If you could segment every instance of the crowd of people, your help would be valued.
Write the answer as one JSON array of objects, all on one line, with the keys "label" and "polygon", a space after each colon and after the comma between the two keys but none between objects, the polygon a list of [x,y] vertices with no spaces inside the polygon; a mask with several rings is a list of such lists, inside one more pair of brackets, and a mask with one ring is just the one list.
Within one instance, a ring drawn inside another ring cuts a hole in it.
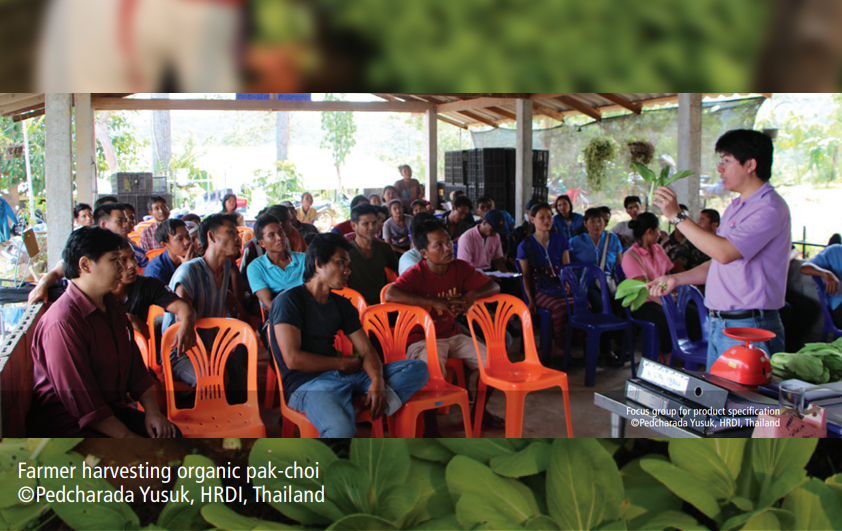
[{"label": "crowd of people", "polygon": [[[140,360],[132,333],[160,334],[175,322],[181,323],[173,350],[154,355],[169,355],[175,377],[188,386],[197,385],[193,364],[183,354],[198,342],[214,340],[195,331],[196,319],[225,317],[244,320],[258,329],[280,372],[285,398],[290,407],[306,414],[322,437],[352,437],[361,408],[371,408],[372,418],[392,414],[427,381],[425,342],[417,330],[409,338],[405,362],[384,364],[362,327],[359,313],[349,301],[331,291],[348,287],[360,293],[369,306],[385,301],[424,307],[433,319],[442,374],[448,359],[458,359],[474,372],[486,352],[477,352],[462,320],[475,301],[501,292],[523,298],[532,313],[541,308],[551,311],[555,349],[565,346],[570,296],[561,281],[561,269],[572,262],[596,265],[608,279],[632,278],[648,282],[651,296],[632,316],[657,325],[660,351],[667,357],[672,347],[660,298],[684,283],[706,287],[706,309],[712,323],[709,365],[729,346],[719,330],[727,325],[772,329],[778,336],[765,346],[772,353],[782,350],[783,334],[780,318],[790,245],[788,208],[769,183],[773,144],[761,133],[739,130],[724,134],[716,144],[726,188],[741,195],[723,213],[704,209],[694,223],[669,188],[657,188],[656,203],[675,228],[671,234],[662,231],[660,217],[642,210],[638,196],[625,197],[624,206],[629,219],[605,231],[612,212],[606,206],[575,213],[569,197],[560,195],[553,205],[532,199],[526,206],[526,222],[518,227],[510,213],[496,209],[493,198],[481,197],[475,206],[463,193],[455,192],[447,211],[435,216],[409,166],[400,166],[401,179],[380,194],[353,197],[350,218],[323,235],[312,224],[317,217],[310,193],[303,194],[300,209],[288,203],[266,207],[256,218],[251,241],[241,241],[235,196],[224,197],[222,212],[201,219],[192,215],[173,220],[164,198],[152,197],[147,207],[150,222],[131,242],[136,212],[113,197],[101,197],[93,208],[78,204],[75,215],[80,228],[72,233],[60,263],[32,291],[30,301],[47,300],[64,278],[67,287],[38,324],[32,346],[36,381],[29,424],[33,436],[170,436],[179,434],[149,397],[156,383]],[[842,319],[842,247],[830,247],[801,271],[824,278],[837,316]],[[232,403],[245,401],[246,361],[244,349],[237,349],[228,359],[227,399]],[[600,362],[611,367],[625,363],[615,352],[621,339],[608,334],[600,347]],[[593,311],[601,311],[602,291],[615,289],[612,281],[591,286],[587,299]],[[339,330],[352,342],[356,357],[337,357],[333,344]],[[165,308],[160,330],[147,330],[146,318],[152,304]],[[508,273],[522,271],[522,278],[497,279],[488,272]],[[144,406],[145,416],[128,406],[127,395]],[[500,427],[503,421],[486,411],[484,423]],[[427,424],[431,434],[437,431],[434,415]],[[164,250],[148,261],[147,251]],[[609,310],[621,316],[619,304]]]}]

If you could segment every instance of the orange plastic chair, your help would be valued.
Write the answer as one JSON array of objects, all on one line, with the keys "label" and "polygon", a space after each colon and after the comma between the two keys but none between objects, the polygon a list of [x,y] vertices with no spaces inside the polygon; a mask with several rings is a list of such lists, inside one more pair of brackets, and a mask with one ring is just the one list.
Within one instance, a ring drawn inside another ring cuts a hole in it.
[{"label": "orange plastic chair", "polygon": [[144,362],[147,367],[150,367],[149,345],[147,339],[138,331],[134,329],[134,338]]},{"label": "orange plastic chair", "polygon": [[127,236],[134,244],[139,246],[140,242],[140,233],[135,231],[131,232]]},{"label": "orange plastic chair", "polygon": [[391,269],[387,267],[384,267],[384,269],[388,283],[394,283],[398,278],[398,276],[396,272]]},{"label": "orange plastic chair", "polygon": [[246,244],[254,238],[254,233],[253,229],[246,227],[237,227],[238,232],[241,239],[241,251],[245,248]]},{"label": "orange plastic chair", "polygon": [[[298,427],[301,438],[318,438],[318,431],[308,419],[305,414],[292,409],[287,405],[283,389],[282,378],[275,376],[280,373],[274,356],[270,349],[270,355],[271,361],[270,370],[274,369],[273,376],[277,381],[280,394],[282,421],[282,437],[287,438],[293,438],[295,427]],[[370,423],[372,427],[372,437],[377,438],[384,438],[384,433],[382,419],[375,421],[370,417],[370,411],[363,411],[356,423]],[[352,354],[343,352],[346,356]],[[271,329],[270,334],[275,332]]]},{"label": "orange plastic chair", "polygon": [[142,221],[136,224],[134,228],[134,232],[135,232],[139,235],[148,227],[154,224],[156,222],[153,220],[149,221]]},{"label": "orange plastic chair", "polygon": [[148,312],[147,323],[149,334],[149,351],[152,355],[147,366],[160,376],[162,375],[162,368],[157,359],[158,350],[156,342],[155,331],[155,319],[158,317],[163,317],[165,310],[161,307],[157,305],[151,305]]},{"label": "orange plastic chair", "polygon": [[[525,397],[529,392],[559,386],[563,393],[565,416],[568,437],[573,437],[569,398],[568,379],[566,373],[544,367],[540,362],[535,346],[534,334],[524,332],[525,360],[517,363],[509,362],[505,341],[505,332],[508,321],[515,316],[520,317],[524,331],[532,331],[531,315],[522,300],[512,296],[502,294],[476,301],[467,314],[468,323],[479,358],[479,350],[474,322],[481,328],[486,344],[487,357],[485,366],[480,362],[480,378],[478,384],[474,430],[474,437],[481,437],[481,421],[483,417],[487,386],[502,390],[506,395],[505,434],[507,438],[521,438]],[[488,309],[488,305],[494,303],[498,305],[493,318]]]},{"label": "orange plastic chair", "polygon": [[157,249],[154,249],[146,252],[147,257],[151,260],[158,256],[164,252],[165,252],[165,249],[161,248]]},{"label": "orange plastic chair", "polygon": [[[419,435],[418,430],[421,412],[452,405],[459,405],[462,411],[466,437],[472,437],[467,390],[454,386],[443,379],[439,365],[434,324],[428,312],[422,308],[392,303],[387,303],[369,307],[362,316],[363,329],[367,334],[372,333],[377,337],[383,350],[386,363],[405,359],[408,335],[417,325],[423,328],[426,339],[429,379],[426,385],[412,396],[397,412],[397,424],[393,432],[398,438],[415,437]],[[390,327],[389,314],[397,311],[398,315],[394,328]]]},{"label": "orange plastic chair", "polygon": [[387,290],[392,286],[393,282],[391,282],[387,284],[381,289],[380,296],[380,301],[383,305],[384,304],[386,303],[385,296]]},{"label": "orange plastic chair", "polygon": [[[195,407],[188,409],[178,409],[175,402],[172,368],[169,356],[162,356],[169,419],[181,429],[184,437],[259,437],[266,437],[266,430],[260,417],[257,396],[257,342],[254,332],[249,325],[241,321],[233,319],[205,318],[196,321],[196,329],[219,329],[209,352],[197,334],[197,346],[186,353],[195,368],[197,379]],[[229,405],[224,392],[224,368],[230,353],[240,344],[245,345],[248,351],[247,400],[245,404]],[[168,328],[162,337],[162,351],[169,352],[175,344],[175,334],[181,323],[176,323]]]}]

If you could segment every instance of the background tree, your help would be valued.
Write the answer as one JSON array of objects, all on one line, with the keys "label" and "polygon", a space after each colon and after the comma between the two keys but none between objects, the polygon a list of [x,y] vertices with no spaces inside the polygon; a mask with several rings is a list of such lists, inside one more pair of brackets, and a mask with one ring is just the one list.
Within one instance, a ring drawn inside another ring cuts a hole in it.
[{"label": "background tree", "polygon": [[[341,168],[352,148],[356,145],[355,134],[357,129],[352,112],[321,112],[321,127],[324,134],[320,147],[331,151],[337,174],[337,184],[336,195],[337,199],[342,191]],[[344,94],[327,93],[324,101],[344,101]]]},{"label": "background tree", "polygon": [[[6,149],[16,146],[23,146],[23,127],[27,128],[30,161],[34,192],[35,197],[44,194],[45,183],[44,179],[45,149],[45,122],[43,116],[38,118],[15,122],[10,118],[0,117],[0,192],[13,208],[18,205],[21,192],[28,194],[33,193],[28,190],[24,157],[22,151],[19,157],[6,158]],[[19,188],[23,184],[23,189]]]}]

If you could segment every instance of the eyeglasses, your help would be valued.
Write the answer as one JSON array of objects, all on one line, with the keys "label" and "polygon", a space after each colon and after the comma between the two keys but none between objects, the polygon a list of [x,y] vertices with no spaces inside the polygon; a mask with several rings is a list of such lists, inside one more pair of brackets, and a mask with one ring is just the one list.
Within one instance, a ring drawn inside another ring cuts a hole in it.
[{"label": "eyeglasses", "polygon": [[735,159],[723,159],[719,161],[716,164],[717,169],[721,168],[721,167],[727,163],[734,162]]}]

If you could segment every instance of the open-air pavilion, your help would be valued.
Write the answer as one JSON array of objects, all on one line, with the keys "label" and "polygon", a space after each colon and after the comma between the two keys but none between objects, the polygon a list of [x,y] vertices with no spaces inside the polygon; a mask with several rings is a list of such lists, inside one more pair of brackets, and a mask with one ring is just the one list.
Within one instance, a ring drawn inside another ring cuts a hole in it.
[{"label": "open-air pavilion", "polygon": [[[426,119],[426,183],[437,182],[437,122],[441,121],[466,130],[476,126],[497,128],[504,124],[515,124],[517,130],[515,200],[514,219],[522,219],[523,207],[532,194],[532,120],[540,115],[562,123],[571,115],[583,114],[599,122],[608,113],[620,111],[641,114],[647,107],[677,102],[679,115],[677,168],[692,170],[696,176],[679,183],[678,192],[694,213],[699,211],[698,195],[701,164],[701,126],[703,98],[723,94],[680,93],[374,93],[383,101],[371,102],[327,102],[256,100],[142,99],[129,94],[8,94],[0,94],[0,114],[18,121],[46,114],[46,193],[50,224],[47,238],[48,264],[55,264],[71,231],[75,184],[75,201],[93,203],[97,196],[94,127],[94,112],[98,110],[203,110],[315,112],[330,111],[424,113]],[[19,437],[28,401],[28,386],[32,383],[31,364],[27,349],[37,316],[32,314],[6,343],[0,353],[3,435]],[[603,436],[608,434],[608,414],[593,406],[593,388],[583,388],[580,376],[571,376],[574,430],[577,436]],[[539,395],[530,399],[525,417],[524,436],[564,436],[563,415],[556,407],[556,396],[549,401],[553,406],[545,406]],[[627,368],[601,377],[597,390],[621,388],[628,376]],[[490,407],[499,409],[503,393],[498,393]],[[458,414],[451,413],[452,427],[459,429]],[[432,200],[436,187],[427,185],[425,191]],[[558,419],[547,433],[547,418]],[[448,420],[441,425],[446,435]]]}]

